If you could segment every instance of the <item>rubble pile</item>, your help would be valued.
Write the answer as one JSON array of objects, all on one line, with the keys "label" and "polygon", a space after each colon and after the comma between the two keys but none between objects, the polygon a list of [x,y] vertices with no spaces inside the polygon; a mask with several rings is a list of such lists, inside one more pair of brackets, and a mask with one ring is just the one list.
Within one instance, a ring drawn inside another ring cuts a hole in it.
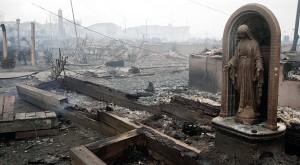
[{"label": "rubble pile", "polygon": [[5,69],[7,69],[14,68],[16,63],[15,59],[13,58],[9,58],[7,59],[1,59],[1,67]]},{"label": "rubble pile", "polygon": [[162,103],[170,103],[172,97],[176,95],[179,96],[198,102],[212,104],[210,105],[220,106],[221,99],[221,95],[219,93],[215,94],[196,90],[191,90],[186,86],[176,86],[174,87],[167,87],[157,88],[156,91],[155,95],[151,97],[140,97],[139,102],[144,104],[151,105],[156,105]]},{"label": "rubble pile", "polygon": [[69,149],[74,146],[91,142],[105,138],[105,136],[95,131],[90,130],[75,123],[69,121],[63,118],[59,118],[59,136],[38,137],[29,139],[17,140],[13,140],[8,136],[1,136],[0,145],[0,164],[7,164],[8,161],[11,164],[16,164],[20,165],[25,164],[59,164],[66,165],[72,163],[69,154]]},{"label": "rubble pile", "polygon": [[155,114],[144,120],[143,119],[142,123],[156,129],[157,130],[174,138],[182,141],[187,144],[191,145],[197,148],[208,149],[212,147],[214,142],[215,134],[209,125],[201,125],[201,124],[183,120],[170,117],[170,116],[167,115]]},{"label": "rubble pile", "polygon": [[289,80],[300,81],[300,68],[299,70],[295,70],[291,71],[288,72],[288,76],[287,79]]},{"label": "rubble pile", "polygon": [[153,114],[150,113],[146,111],[135,110],[129,109],[125,107],[121,107],[116,105],[114,105],[114,111],[110,112],[119,116],[120,116],[128,118],[134,121],[140,122],[144,120],[145,120],[153,115]]},{"label": "rubble pile", "polygon": [[287,127],[291,127],[294,126],[298,127],[299,130],[300,128],[300,112],[292,109],[288,107],[278,107],[278,111],[277,114],[279,119],[287,125]]},{"label": "rubble pile", "polygon": [[287,56],[287,60],[283,60],[284,66],[283,64],[284,71],[283,69],[284,75],[286,80],[295,81],[300,81],[300,68],[299,57],[295,56],[292,56],[290,60]]},{"label": "rubble pile", "polygon": [[[169,53],[159,54],[153,54],[146,56],[142,56],[134,63],[138,66],[143,67],[141,68],[152,67],[157,67],[164,66],[172,64],[174,65],[181,64],[188,64],[188,57],[183,57],[183,56],[173,52],[167,52]],[[170,63],[171,62],[173,63]]]}]

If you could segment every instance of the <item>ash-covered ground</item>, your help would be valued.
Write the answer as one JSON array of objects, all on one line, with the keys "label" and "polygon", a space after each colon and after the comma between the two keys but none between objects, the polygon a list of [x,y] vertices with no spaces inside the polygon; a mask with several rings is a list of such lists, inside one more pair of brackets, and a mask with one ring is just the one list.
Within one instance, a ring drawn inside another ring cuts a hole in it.
[{"label": "ash-covered ground", "polygon": [[[174,95],[179,95],[197,101],[204,102],[215,105],[220,105],[220,94],[215,94],[193,90],[188,87],[188,57],[174,56],[168,56],[153,54],[139,59],[135,63],[131,62],[125,61],[125,67],[107,67],[103,65],[103,61],[89,61],[89,65],[76,65],[72,64],[66,65],[66,75],[79,77],[125,92],[133,94],[140,93],[152,93],[148,96],[138,98],[138,102],[142,104],[151,105],[170,102],[170,98]],[[94,115],[97,110],[107,110],[107,107],[111,107],[112,113],[152,127],[170,136],[194,147],[202,151],[199,157],[203,163],[210,164],[238,164],[238,160],[232,155],[223,153],[217,150],[214,146],[215,132],[208,123],[193,123],[167,115],[158,114],[154,114],[141,110],[130,109],[109,103],[103,102],[87,96],[60,88],[55,87],[47,89],[51,92],[69,97],[69,102],[80,107],[80,110]],[[83,128],[75,123],[61,119],[60,132],[59,136],[38,138],[22,140],[14,140],[7,137],[2,137],[0,144],[0,164],[69,164],[68,149],[79,145],[84,144],[104,138],[104,136],[91,130]],[[47,70],[33,76],[11,79],[0,79],[0,93],[6,95],[17,95],[15,87],[17,83],[37,84],[40,81],[49,81],[50,72]],[[298,164],[300,161],[299,157],[282,154],[263,157],[252,164]],[[43,65],[36,68],[29,66],[15,68],[8,71],[1,70],[1,72],[10,72],[10,74],[22,71],[34,71],[44,69],[48,67]],[[29,112],[38,111],[29,104],[19,100],[17,104],[18,110]],[[286,115],[293,113],[287,108],[282,107],[279,111]],[[138,68],[139,72],[132,72],[132,66]],[[149,82],[153,83],[153,88],[149,89]]]}]

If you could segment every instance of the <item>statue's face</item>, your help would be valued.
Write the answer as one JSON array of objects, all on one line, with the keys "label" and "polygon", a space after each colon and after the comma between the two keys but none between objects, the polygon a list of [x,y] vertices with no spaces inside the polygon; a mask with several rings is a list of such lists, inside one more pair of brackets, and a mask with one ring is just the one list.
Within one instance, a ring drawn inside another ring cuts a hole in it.
[{"label": "statue's face", "polygon": [[248,36],[247,35],[246,31],[239,29],[238,29],[237,33],[237,37],[240,39],[244,39]]}]

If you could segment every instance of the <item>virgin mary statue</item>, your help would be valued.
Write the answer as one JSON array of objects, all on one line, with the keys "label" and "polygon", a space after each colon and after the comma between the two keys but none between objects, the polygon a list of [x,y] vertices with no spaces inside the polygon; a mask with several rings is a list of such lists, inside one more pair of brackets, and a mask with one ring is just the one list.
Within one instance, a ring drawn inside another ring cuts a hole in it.
[{"label": "virgin mary statue", "polygon": [[223,66],[225,71],[229,70],[229,75],[235,89],[239,94],[239,104],[235,119],[236,122],[251,124],[255,124],[259,122],[260,114],[258,108],[261,102],[262,91],[262,87],[264,82],[264,78],[263,74],[264,70],[263,63],[263,58],[261,54],[259,43],[256,41],[251,33],[249,27],[244,24],[238,27],[234,54],[230,60],[227,65]]}]

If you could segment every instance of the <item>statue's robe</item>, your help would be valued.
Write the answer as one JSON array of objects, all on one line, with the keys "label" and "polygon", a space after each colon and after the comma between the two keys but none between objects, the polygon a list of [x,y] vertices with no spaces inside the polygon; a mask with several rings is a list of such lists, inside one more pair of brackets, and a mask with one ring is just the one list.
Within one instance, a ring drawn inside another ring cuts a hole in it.
[{"label": "statue's robe", "polygon": [[232,80],[234,87],[239,94],[239,108],[238,112],[247,109],[253,109],[254,113],[257,113],[257,108],[260,103],[260,100],[262,93],[263,76],[258,79],[256,75],[256,70],[259,69],[263,72],[263,60],[258,42],[254,39],[245,38],[247,39],[240,39],[235,49],[235,53],[229,62],[232,66],[230,70],[230,77]]}]

